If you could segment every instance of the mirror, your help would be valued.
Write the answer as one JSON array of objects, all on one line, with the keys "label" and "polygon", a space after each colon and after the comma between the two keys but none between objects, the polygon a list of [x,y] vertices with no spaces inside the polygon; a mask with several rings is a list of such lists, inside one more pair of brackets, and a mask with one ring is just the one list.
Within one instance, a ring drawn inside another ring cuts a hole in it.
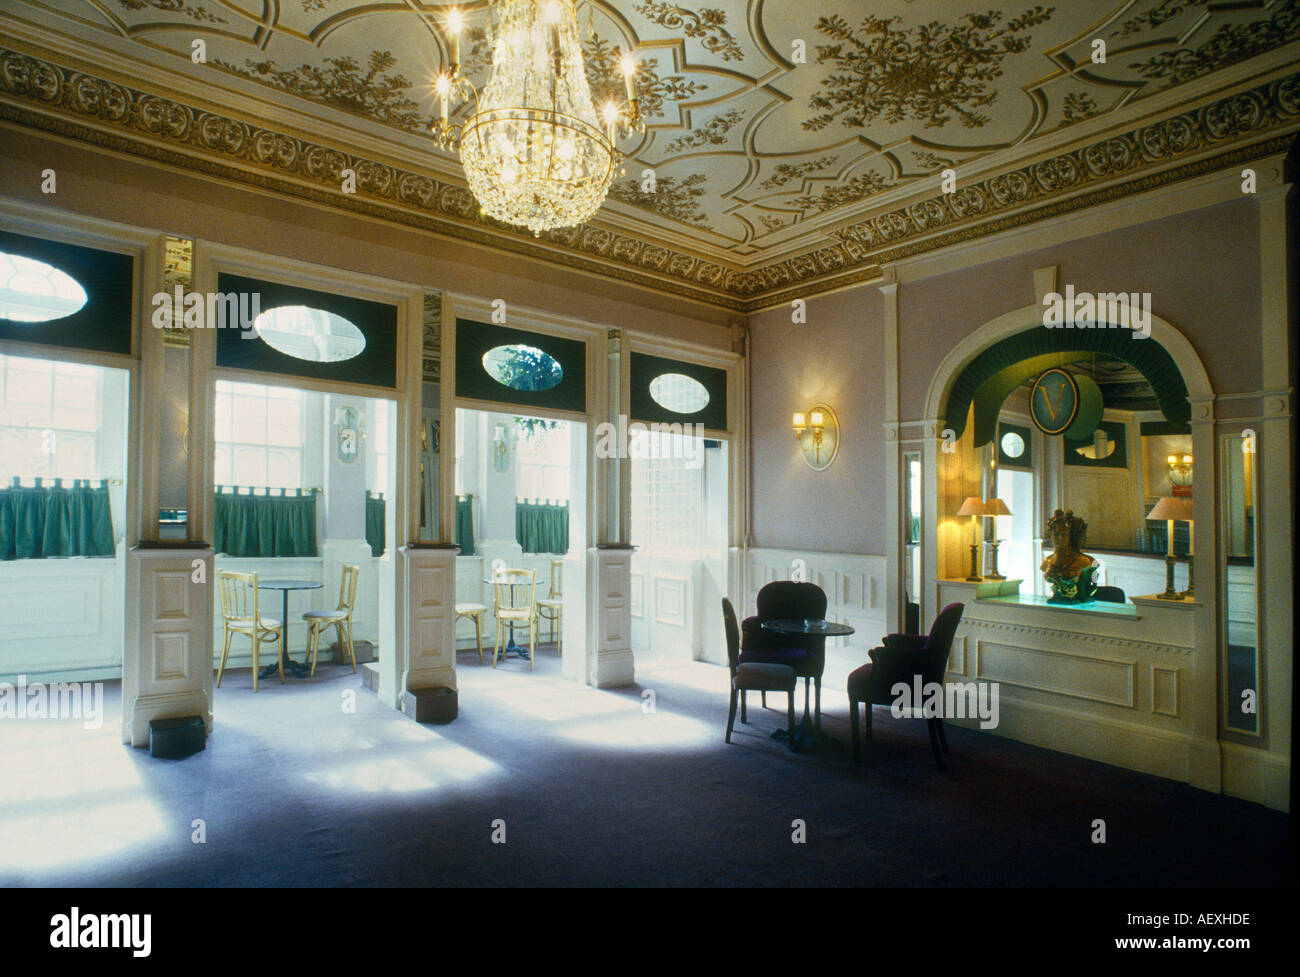
[{"label": "mirror", "polygon": [[1255,438],[1235,436],[1225,436],[1221,442],[1222,502],[1221,550],[1226,560],[1225,572],[1221,573],[1222,643],[1226,656],[1224,701],[1226,727],[1231,730],[1260,736],[1259,705],[1263,697],[1259,694],[1258,579],[1256,560],[1255,498],[1257,493]]},{"label": "mirror", "polygon": [[[921,541],[922,481],[921,454],[917,452],[906,452],[903,456],[903,504],[902,509],[904,553],[903,573],[908,615],[916,613],[919,622],[919,602],[921,591],[922,556]],[[913,623],[910,618],[904,619],[909,623]]]}]

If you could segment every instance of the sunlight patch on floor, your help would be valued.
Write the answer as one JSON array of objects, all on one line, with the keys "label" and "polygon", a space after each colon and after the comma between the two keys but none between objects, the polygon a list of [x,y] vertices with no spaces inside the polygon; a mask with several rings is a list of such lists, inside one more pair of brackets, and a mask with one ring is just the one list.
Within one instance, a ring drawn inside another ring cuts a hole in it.
[{"label": "sunlight patch on floor", "polygon": [[378,758],[371,756],[362,761],[350,761],[306,774],[305,779],[313,785],[351,793],[417,793],[464,783],[501,772],[498,764],[469,749],[444,742],[429,750],[396,757]]}]

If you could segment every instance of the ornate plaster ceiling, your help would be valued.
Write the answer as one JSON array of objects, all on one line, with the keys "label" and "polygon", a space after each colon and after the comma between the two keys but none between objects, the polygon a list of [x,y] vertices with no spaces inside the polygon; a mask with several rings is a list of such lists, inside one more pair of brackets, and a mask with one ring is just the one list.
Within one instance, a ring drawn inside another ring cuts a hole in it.
[{"label": "ornate plaster ceiling", "polygon": [[[586,256],[594,267],[625,266],[619,277],[689,281],[689,290],[741,309],[805,282],[869,276],[880,259],[911,239],[1006,213],[1059,193],[1074,193],[1245,141],[1275,145],[1300,126],[1300,0],[1081,0],[990,9],[990,0],[825,0],[813,6],[788,0],[711,0],[709,8],[651,0],[587,0],[578,6],[589,75],[596,98],[621,88],[616,57],[629,49],[642,61],[636,86],[650,122],[608,200],[591,228],[532,238],[477,219],[455,156],[437,150],[426,131],[436,109],[430,82],[448,61],[443,17],[451,5],[410,0],[5,0],[0,26],[22,25],[15,55],[62,54],[60,86],[76,87],[75,68],[127,88],[121,97],[137,107],[160,95],[191,116],[175,127],[221,129],[216,136],[182,139],[187,151],[265,162],[256,150],[231,152],[264,132],[297,145],[260,153],[270,159],[334,153],[298,175],[331,176],[344,158],[373,168],[353,207],[376,195],[435,212],[470,236],[549,256],[568,251]],[[33,65],[0,61],[0,117],[33,121],[5,105],[42,100]],[[463,58],[472,81],[486,80],[489,4],[476,0],[458,5],[470,16]],[[43,94],[45,114],[71,111],[92,127],[114,121],[79,104],[77,96]],[[941,176],[948,167],[957,172],[959,193],[941,194]],[[167,120],[146,131],[167,139],[171,107],[154,109]],[[203,63],[195,63],[195,41],[204,42]]]}]

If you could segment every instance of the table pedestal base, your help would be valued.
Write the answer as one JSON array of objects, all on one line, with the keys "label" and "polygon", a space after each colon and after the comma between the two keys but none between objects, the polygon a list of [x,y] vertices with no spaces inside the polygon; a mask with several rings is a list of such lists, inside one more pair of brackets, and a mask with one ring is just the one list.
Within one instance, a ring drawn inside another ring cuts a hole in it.
[{"label": "table pedestal base", "polygon": [[[307,678],[311,674],[308,665],[297,663],[285,655],[283,662],[283,669],[286,676],[291,675],[297,678]],[[262,669],[259,673],[259,681],[279,674],[279,668],[275,662]]]}]

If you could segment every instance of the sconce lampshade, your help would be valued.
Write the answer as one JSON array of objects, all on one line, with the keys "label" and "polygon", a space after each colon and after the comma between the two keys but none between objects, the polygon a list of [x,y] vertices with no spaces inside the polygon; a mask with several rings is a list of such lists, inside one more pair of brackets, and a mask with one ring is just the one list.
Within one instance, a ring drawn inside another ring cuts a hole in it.
[{"label": "sconce lampshade", "polygon": [[989,515],[987,507],[982,499],[978,497],[967,497],[956,514],[958,516],[980,516]]},{"label": "sconce lampshade", "polygon": [[813,427],[819,428],[824,426],[824,417],[822,412],[817,410],[812,410],[810,416],[810,425]]},{"label": "sconce lampshade", "polygon": [[999,498],[994,497],[985,501],[988,516],[1011,516],[1012,514],[1004,501]]},{"label": "sconce lampshade", "polygon": [[797,430],[802,430],[807,426],[805,416],[805,414],[801,412],[795,412],[793,415],[793,427]]},{"label": "sconce lampshade", "polygon": [[1146,518],[1150,520],[1173,521],[1193,521],[1193,507],[1191,499],[1184,497],[1167,497],[1161,498],[1153,509],[1148,513]]}]

